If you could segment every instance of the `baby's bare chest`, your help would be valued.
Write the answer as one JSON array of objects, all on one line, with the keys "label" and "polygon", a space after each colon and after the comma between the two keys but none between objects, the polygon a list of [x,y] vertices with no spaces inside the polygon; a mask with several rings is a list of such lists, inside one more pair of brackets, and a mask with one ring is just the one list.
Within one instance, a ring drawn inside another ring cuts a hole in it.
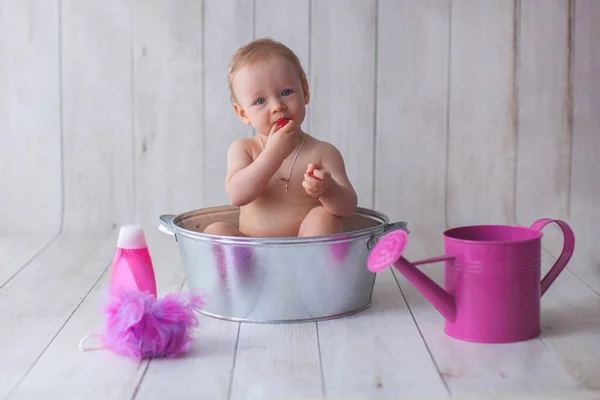
[{"label": "baby's bare chest", "polygon": [[[273,197],[277,198],[286,194],[296,197],[310,197],[305,191],[302,184],[305,178],[304,176],[310,164],[320,164],[321,162],[318,151],[310,147],[302,149],[301,147],[300,152],[295,151],[290,154],[283,162],[270,180],[268,185],[262,195],[269,198]],[[290,196],[284,196],[283,200],[288,200],[284,198]]]}]

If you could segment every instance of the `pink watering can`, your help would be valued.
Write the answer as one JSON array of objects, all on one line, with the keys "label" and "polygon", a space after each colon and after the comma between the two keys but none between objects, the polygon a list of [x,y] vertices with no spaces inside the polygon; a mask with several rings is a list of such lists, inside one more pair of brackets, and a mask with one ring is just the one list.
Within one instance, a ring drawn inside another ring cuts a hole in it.
[{"label": "pink watering can", "polygon": [[[445,319],[444,331],[447,335],[461,340],[484,343],[502,343],[522,341],[537,337],[540,333],[540,298],[563,270],[573,254],[575,239],[573,232],[565,222],[559,220],[541,219],[532,224],[530,228],[504,225],[480,225],[459,227],[447,230],[443,234],[445,255],[416,262],[410,262],[401,255],[407,242],[407,233],[402,230],[395,230],[383,236],[370,252],[367,261],[368,270],[378,272],[392,265],[429,300]],[[562,229],[564,240],[563,250],[557,261],[541,281],[541,229],[553,221]],[[445,261],[444,290],[417,268],[417,265]]]}]

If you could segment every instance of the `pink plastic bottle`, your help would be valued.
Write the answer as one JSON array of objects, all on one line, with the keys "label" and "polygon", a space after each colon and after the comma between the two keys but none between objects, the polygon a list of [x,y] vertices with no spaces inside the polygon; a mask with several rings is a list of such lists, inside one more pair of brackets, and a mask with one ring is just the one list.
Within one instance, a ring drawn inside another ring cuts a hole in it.
[{"label": "pink plastic bottle", "polygon": [[153,266],[143,230],[139,225],[123,225],[120,229],[115,253],[112,265],[110,284],[112,291],[119,288],[123,289],[145,291],[157,296],[157,290]]}]

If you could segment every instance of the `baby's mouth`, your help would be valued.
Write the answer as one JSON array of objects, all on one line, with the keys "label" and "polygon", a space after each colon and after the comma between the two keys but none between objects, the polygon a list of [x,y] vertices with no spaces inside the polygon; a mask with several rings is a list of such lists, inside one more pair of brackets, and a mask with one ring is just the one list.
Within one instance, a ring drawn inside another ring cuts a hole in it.
[{"label": "baby's mouth", "polygon": [[284,118],[279,118],[276,122],[276,131],[280,129],[286,125],[289,121],[288,119]]}]

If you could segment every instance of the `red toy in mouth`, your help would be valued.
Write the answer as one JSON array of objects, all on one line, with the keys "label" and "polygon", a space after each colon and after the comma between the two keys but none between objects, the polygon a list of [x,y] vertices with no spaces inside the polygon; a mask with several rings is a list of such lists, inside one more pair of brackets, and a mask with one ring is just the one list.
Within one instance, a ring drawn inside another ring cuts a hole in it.
[{"label": "red toy in mouth", "polygon": [[283,118],[279,118],[276,122],[276,131],[277,131],[286,125],[289,121],[287,119]]}]

